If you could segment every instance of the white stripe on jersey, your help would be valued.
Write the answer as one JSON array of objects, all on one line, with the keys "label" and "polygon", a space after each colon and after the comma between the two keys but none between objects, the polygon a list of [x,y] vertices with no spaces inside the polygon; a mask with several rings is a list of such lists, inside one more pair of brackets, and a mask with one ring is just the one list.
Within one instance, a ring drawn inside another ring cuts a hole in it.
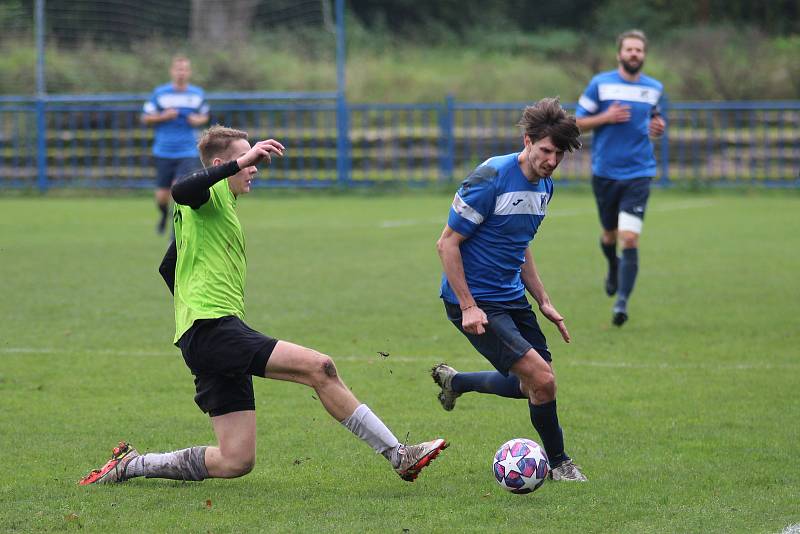
[{"label": "white stripe on jersey", "polygon": [[636,102],[647,103],[651,105],[656,105],[662,93],[657,89],[652,87],[641,85],[633,85],[614,83],[601,83],[598,87],[599,101],[615,101],[613,100]]},{"label": "white stripe on jersey", "polygon": [[481,224],[485,218],[481,214],[470,206],[456,193],[452,205],[453,210],[460,216],[477,225]]},{"label": "white stripe on jersey", "polygon": [[162,109],[177,108],[188,108],[197,109],[202,104],[203,99],[200,95],[194,94],[165,94],[157,97],[158,104]]},{"label": "white stripe on jersey", "polygon": [[546,209],[548,200],[548,196],[546,192],[524,191],[510,192],[499,195],[496,199],[494,214],[501,215],[514,215],[518,214],[531,215],[538,215],[542,216],[546,215]]},{"label": "white stripe on jersey", "polygon": [[157,112],[157,108],[156,107],[152,102],[148,101],[144,104],[143,108],[143,112],[148,114],[152,114]]},{"label": "white stripe on jersey", "polygon": [[581,95],[579,99],[578,104],[584,108],[584,109],[590,113],[595,113],[599,107],[598,103],[591,99],[585,95]]}]

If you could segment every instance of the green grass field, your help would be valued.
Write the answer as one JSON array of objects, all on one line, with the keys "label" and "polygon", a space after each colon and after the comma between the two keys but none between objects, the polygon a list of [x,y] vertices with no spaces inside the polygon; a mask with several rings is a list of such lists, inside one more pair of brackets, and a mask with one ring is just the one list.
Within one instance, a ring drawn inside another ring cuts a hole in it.
[{"label": "green grass field", "polygon": [[491,475],[491,457],[501,442],[520,435],[537,439],[524,402],[479,395],[463,396],[451,414],[440,409],[428,369],[442,359],[463,370],[486,369],[484,361],[446,320],[438,296],[440,269],[434,246],[446,216],[452,194],[412,194],[368,196],[286,195],[259,191],[239,204],[249,245],[248,323],[267,333],[332,354],[345,381],[403,440],[416,441],[444,435],[453,444],[413,485],[401,481],[383,460],[328,416],[306,387],[262,380],[256,384],[259,435],[257,468],[238,480],[194,483],[139,479],[114,487],[77,487],[76,480],[105,460],[118,439],[130,440],[141,452],[170,450],[213,441],[209,422],[193,403],[194,386],[178,350],[170,344],[173,332],[171,299],[156,270],[167,243],[154,235],[155,211],[149,198],[0,198],[0,272],[3,283],[0,330],[0,531],[217,532],[777,532],[800,523],[800,197],[794,192],[653,193],[641,246],[640,276],[630,309],[631,319],[621,330],[610,326],[610,301],[602,291],[603,261],[597,245],[598,226],[590,193],[558,191],[533,249],[541,275],[557,308],[565,315],[574,341],[566,346],[546,324],[559,382],[559,408],[568,450],[590,478],[589,484],[548,483],[533,495],[515,496],[500,489]]}]

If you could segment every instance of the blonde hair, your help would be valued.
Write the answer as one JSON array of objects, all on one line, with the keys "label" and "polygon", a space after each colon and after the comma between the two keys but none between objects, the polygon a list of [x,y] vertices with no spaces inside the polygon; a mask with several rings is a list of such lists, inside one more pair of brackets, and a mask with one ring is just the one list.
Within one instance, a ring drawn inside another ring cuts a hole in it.
[{"label": "blonde hair", "polygon": [[228,150],[232,142],[238,139],[248,140],[248,136],[247,132],[242,131],[216,124],[212,126],[203,132],[198,143],[198,147],[203,165],[207,167],[211,166],[214,158],[224,156]]}]

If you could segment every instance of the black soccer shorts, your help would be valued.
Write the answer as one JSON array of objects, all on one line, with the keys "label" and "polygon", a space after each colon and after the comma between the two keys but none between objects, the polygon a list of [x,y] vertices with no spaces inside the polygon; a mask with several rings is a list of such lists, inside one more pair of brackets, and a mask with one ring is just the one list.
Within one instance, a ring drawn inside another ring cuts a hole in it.
[{"label": "black soccer shorts", "polygon": [[194,376],[196,390],[195,401],[202,411],[213,417],[237,411],[255,410],[255,400],[252,381],[252,375],[264,377],[266,364],[278,340],[265,335],[249,327],[240,318],[233,316],[226,316],[221,318],[196,320],[190,329],[186,331],[177,343],[183,355],[184,360]]}]

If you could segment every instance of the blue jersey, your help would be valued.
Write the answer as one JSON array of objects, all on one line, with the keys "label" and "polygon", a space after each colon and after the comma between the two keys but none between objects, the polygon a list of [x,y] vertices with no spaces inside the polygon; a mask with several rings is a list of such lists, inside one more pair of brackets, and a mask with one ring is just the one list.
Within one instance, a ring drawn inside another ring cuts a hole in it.
[{"label": "blue jersey", "polygon": [[576,112],[578,118],[594,115],[603,112],[614,102],[630,106],[631,117],[628,122],[602,125],[594,130],[592,154],[592,171],[594,175],[610,179],[623,180],[641,177],[655,177],[657,168],[653,148],[648,132],[651,116],[659,112],[664,86],[658,81],[642,74],[637,82],[625,81],[616,70],[598,74],[592,79],[579,100]]},{"label": "blue jersey", "polygon": [[[550,177],[541,178],[537,184],[529,183],[518,164],[518,153],[491,158],[476,168],[461,185],[455,196],[449,213],[448,227],[468,238],[459,245],[467,284],[475,300],[507,301],[524,297],[525,290],[521,277],[521,268],[525,261],[525,252],[544,218],[547,206],[553,194],[553,183]],[[455,304],[459,301],[448,282],[447,277],[443,274],[440,295],[444,300]]]},{"label": "blue jersey", "polygon": [[155,141],[153,147],[153,156],[167,158],[186,158],[198,156],[197,144],[197,130],[188,123],[187,115],[192,114],[206,114],[210,111],[203,90],[197,86],[189,85],[182,91],[177,90],[170,83],[158,87],[154,90],[149,100],[143,105],[143,112],[147,114],[157,113],[167,109],[173,108],[177,109],[179,114],[175,119],[155,124]]}]

